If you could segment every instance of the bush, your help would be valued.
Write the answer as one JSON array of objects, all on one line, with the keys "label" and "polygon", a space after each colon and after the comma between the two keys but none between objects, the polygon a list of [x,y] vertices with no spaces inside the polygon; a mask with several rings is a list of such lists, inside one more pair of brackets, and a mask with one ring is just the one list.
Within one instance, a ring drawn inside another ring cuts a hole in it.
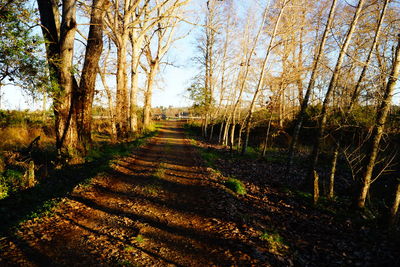
[{"label": "bush", "polygon": [[247,193],[246,190],[245,186],[240,180],[232,178],[229,178],[225,183],[226,187],[227,187],[236,193],[240,195],[244,195]]}]

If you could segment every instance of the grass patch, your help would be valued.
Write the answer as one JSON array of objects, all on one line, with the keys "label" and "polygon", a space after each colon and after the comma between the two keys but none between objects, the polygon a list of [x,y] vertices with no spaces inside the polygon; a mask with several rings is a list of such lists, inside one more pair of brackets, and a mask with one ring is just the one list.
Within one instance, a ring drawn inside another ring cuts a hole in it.
[{"label": "grass patch", "polygon": [[274,232],[265,231],[260,235],[260,239],[266,241],[268,244],[269,251],[272,253],[281,255],[286,253],[287,252],[289,247],[286,245],[283,239],[279,234],[280,233]]},{"label": "grass patch", "polygon": [[161,184],[158,182],[154,182],[156,183],[153,183],[145,185],[143,190],[147,195],[156,196],[158,195],[158,193],[162,188]]},{"label": "grass patch", "polygon": [[129,246],[129,245],[125,247],[124,246],[124,251],[131,252],[136,250],[133,246]]},{"label": "grass patch", "polygon": [[225,182],[225,186],[230,189],[236,193],[240,195],[244,195],[247,193],[246,190],[245,186],[240,180],[232,178],[230,178]]},{"label": "grass patch", "polygon": [[143,236],[139,234],[139,236],[138,234],[135,238],[134,236],[134,241],[135,241],[140,244],[145,242],[145,240]]},{"label": "grass patch", "polygon": [[215,162],[219,157],[218,153],[217,153],[214,151],[207,149],[202,149],[200,152],[200,154],[204,161],[206,162],[207,166],[212,167],[214,166]]}]

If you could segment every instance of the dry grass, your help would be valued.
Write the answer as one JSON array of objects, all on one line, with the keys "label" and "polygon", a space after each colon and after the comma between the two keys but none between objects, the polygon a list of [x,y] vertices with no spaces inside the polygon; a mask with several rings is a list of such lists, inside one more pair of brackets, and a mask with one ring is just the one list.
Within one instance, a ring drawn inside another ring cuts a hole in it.
[{"label": "dry grass", "polygon": [[38,136],[40,136],[39,146],[45,146],[50,144],[54,144],[55,139],[51,132],[45,131],[42,127],[38,127],[32,128],[25,126],[11,126],[13,127],[0,128],[0,139],[1,141],[0,146],[0,150],[13,150],[18,149],[29,146],[30,143]]}]

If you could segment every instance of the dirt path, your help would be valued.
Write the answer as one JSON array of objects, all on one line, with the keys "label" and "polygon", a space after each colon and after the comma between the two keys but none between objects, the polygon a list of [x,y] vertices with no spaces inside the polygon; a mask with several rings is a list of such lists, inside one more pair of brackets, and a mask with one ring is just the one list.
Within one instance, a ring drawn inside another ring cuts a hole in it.
[{"label": "dirt path", "polygon": [[275,260],[273,256],[254,244],[244,231],[231,200],[236,198],[228,193],[205,170],[194,148],[184,136],[183,130],[177,122],[166,122],[158,134],[144,147],[130,156],[114,162],[113,171],[95,178],[90,186],[82,186],[78,188],[55,209],[53,216],[25,222],[15,236],[0,239],[0,265],[55,266],[131,265],[136,266],[194,266],[267,265]]}]

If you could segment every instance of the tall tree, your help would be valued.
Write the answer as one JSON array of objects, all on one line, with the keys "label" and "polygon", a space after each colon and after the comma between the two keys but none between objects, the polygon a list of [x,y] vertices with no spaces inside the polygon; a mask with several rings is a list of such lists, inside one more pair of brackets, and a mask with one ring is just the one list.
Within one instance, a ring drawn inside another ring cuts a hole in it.
[{"label": "tall tree", "polygon": [[[144,99],[143,124],[144,129],[148,128],[151,122],[151,105],[153,89],[155,78],[162,60],[168,51],[172,43],[175,41],[174,36],[177,24],[181,21],[179,14],[181,7],[189,2],[189,0],[176,0],[172,2],[166,0],[163,5],[157,5],[155,9],[157,19],[154,30],[152,34],[147,34],[144,36],[145,40],[144,55],[147,62],[147,66],[141,63],[141,67],[145,70],[147,78]],[[166,5],[168,1],[171,5]]]},{"label": "tall tree", "polygon": [[105,12],[108,8],[110,3],[109,0],[93,0],[92,4],[90,21],[90,25],[83,68],[79,85],[76,95],[77,108],[76,111],[79,143],[82,144],[83,153],[86,153],[91,142],[92,108],[95,89],[96,78],[98,71],[93,71],[98,68],[98,64],[103,48],[103,17]]},{"label": "tall tree", "polygon": [[277,30],[282,16],[285,8],[290,0],[284,0],[281,4],[279,8],[279,12],[272,32],[270,38],[266,53],[264,57],[256,88],[251,101],[248,113],[246,117],[246,134],[245,141],[242,148],[242,154],[245,153],[248,145],[252,118],[254,111],[255,104],[261,89],[262,89],[265,75],[266,75],[266,68],[277,34]]},{"label": "tall tree", "polygon": [[336,7],[337,0],[332,0],[332,2],[329,13],[325,29],[320,42],[316,50],[316,54],[314,57],[310,78],[306,92],[302,102],[300,110],[297,116],[296,123],[294,129],[293,135],[289,150],[288,173],[290,174],[293,163],[294,155],[296,148],[300,131],[302,127],[306,114],[306,110],[308,106],[311,94],[313,90],[317,74],[318,65],[323,54],[324,49],[325,45],[331,25],[333,20]]},{"label": "tall tree", "polygon": [[50,73],[53,90],[52,95],[55,118],[56,138],[56,143],[59,154],[63,154],[69,156],[75,156],[86,152],[87,142],[90,142],[91,107],[94,93],[94,85],[96,77],[98,61],[102,48],[102,20],[107,1],[101,0],[94,1],[92,6],[91,19],[92,24],[89,31],[88,49],[84,64],[81,81],[82,88],[80,88],[74,76],[73,58],[75,34],[77,26],[76,17],[76,0],[62,0],[62,12],[60,15],[56,1],[46,0],[38,0],[38,4],[43,35],[46,41],[46,52]]},{"label": "tall tree", "polygon": [[378,154],[379,150],[379,145],[382,137],[387,116],[390,108],[394,90],[397,81],[399,76],[400,70],[400,33],[397,38],[397,45],[391,72],[385,89],[383,92],[381,103],[379,106],[377,115],[371,138],[371,141],[368,148],[366,163],[363,174],[363,181],[358,199],[357,206],[364,209],[367,196],[371,183],[373,171]]},{"label": "tall tree", "polygon": [[[314,143],[313,150],[311,156],[311,166],[310,177],[318,177],[318,175],[314,175],[318,161],[319,152],[320,146],[324,138],[325,129],[327,121],[328,112],[328,107],[341,70],[345,55],[346,55],[348,48],[360,16],[365,0],[359,0],[356,11],[353,18],[350,26],[348,30],[343,44],[339,53],[339,56],[328,87],[326,92],[321,111],[319,121],[317,137]],[[313,185],[319,185],[314,182]],[[316,192],[316,190],[313,191]]]}]

